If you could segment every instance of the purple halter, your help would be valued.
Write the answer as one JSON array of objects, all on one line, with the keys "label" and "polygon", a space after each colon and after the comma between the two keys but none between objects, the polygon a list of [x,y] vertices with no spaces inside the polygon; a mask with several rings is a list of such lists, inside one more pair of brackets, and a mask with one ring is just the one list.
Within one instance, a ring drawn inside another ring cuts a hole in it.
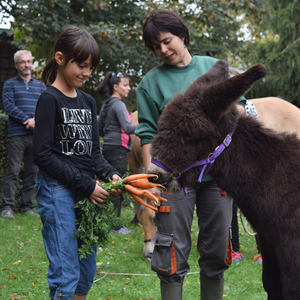
[{"label": "purple halter", "polygon": [[[204,165],[199,176],[198,181],[201,183],[202,178],[204,174],[204,172],[207,173],[211,168],[211,167],[215,160],[223,151],[225,149],[228,147],[232,140],[232,138],[234,131],[229,134],[226,137],[223,141],[214,151],[208,158],[204,159],[193,164],[189,167],[184,170],[180,173],[176,173],[172,170],[170,169],[162,163],[153,158],[151,160],[152,163],[160,167],[169,173],[170,173],[173,179],[179,179],[183,173],[194,167],[200,166]],[[187,189],[184,185],[184,190],[185,196],[187,193]]]}]

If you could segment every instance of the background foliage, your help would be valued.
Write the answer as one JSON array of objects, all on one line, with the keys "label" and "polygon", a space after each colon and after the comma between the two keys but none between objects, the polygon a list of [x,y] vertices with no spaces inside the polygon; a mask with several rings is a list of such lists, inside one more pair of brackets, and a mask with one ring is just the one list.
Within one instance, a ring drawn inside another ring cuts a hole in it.
[{"label": "background foliage", "polygon": [[[94,92],[94,88],[99,82],[107,71],[120,71],[128,73],[131,78],[133,88],[126,102],[129,111],[135,108],[135,88],[145,74],[152,68],[160,63],[159,59],[152,53],[144,47],[142,40],[142,25],[149,13],[156,9],[165,8],[177,11],[185,20],[190,30],[191,36],[191,42],[189,49],[193,54],[208,55],[228,60],[231,66],[244,70],[257,63],[263,63],[268,67],[269,73],[266,79],[254,88],[247,98],[282,95],[289,101],[298,104],[299,94],[298,84],[300,80],[299,69],[299,19],[300,1],[292,0],[236,0],[232,1],[222,0],[200,0],[196,1],[188,0],[147,0],[143,1],[127,0],[91,0],[87,1],[75,0],[6,0],[0,2],[0,9],[6,14],[12,15],[15,21],[11,24],[14,32],[14,42],[18,47],[29,48],[42,66],[53,55],[52,50],[56,38],[62,30],[71,25],[75,25],[86,28],[95,38],[99,44],[102,56],[98,70],[82,88],[94,96],[99,109],[103,100]],[[247,34],[245,39],[245,29]]]}]

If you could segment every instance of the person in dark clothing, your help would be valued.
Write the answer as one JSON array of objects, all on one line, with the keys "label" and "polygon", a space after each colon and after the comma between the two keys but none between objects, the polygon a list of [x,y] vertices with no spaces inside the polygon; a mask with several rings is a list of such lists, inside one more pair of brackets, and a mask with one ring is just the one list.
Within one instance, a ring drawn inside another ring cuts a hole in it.
[{"label": "person in dark clothing", "polygon": [[[75,27],[71,27],[63,32],[58,38],[54,46],[55,55],[46,65],[41,76],[45,84],[52,84],[39,98],[36,110],[36,127],[33,141],[34,149],[33,153],[34,161],[39,168],[37,178],[37,197],[38,209],[43,225],[42,231],[45,249],[49,260],[48,279],[51,299],[72,300],[84,300],[93,283],[96,272],[96,259],[97,249],[96,244],[92,246],[94,252],[87,254],[85,259],[79,260],[78,249],[83,241],[74,237],[76,215],[73,207],[78,195],[89,198],[93,204],[101,205],[110,194],[99,186],[95,179],[95,175],[104,182],[111,178],[113,184],[121,179],[119,172],[106,161],[100,151],[99,136],[97,125],[97,113],[95,100],[89,95],[77,89],[89,78],[100,62],[100,54],[99,47],[94,39],[86,30]],[[112,189],[111,194],[117,196],[123,191]]]},{"label": "person in dark clothing", "polygon": [[33,78],[31,74],[32,68],[32,55],[30,51],[24,50],[19,50],[14,55],[15,66],[18,71],[18,75],[6,81],[3,88],[3,99],[4,111],[9,115],[8,130],[8,165],[2,188],[2,202],[1,206],[2,210],[1,214],[4,218],[13,219],[14,217],[12,209],[14,205],[16,191],[18,183],[18,179],[22,161],[24,157],[24,170],[23,183],[21,192],[20,211],[30,215],[38,216],[34,210],[33,198],[36,179],[37,166],[33,163],[32,152],[32,146],[33,132],[35,125],[34,118],[37,102],[40,94],[47,88],[42,82]]},{"label": "person in dark clothing", "polygon": [[[128,96],[130,89],[130,81],[128,76],[123,73],[118,73],[108,72],[100,85],[96,87],[96,91],[105,99],[104,103],[100,110],[98,124],[99,132],[100,136],[104,138],[103,150],[103,154],[106,160],[119,171],[122,176],[127,172],[127,152],[131,150],[131,143],[130,134],[133,134],[137,126],[131,124],[131,120],[125,104],[122,99]],[[121,207],[123,199],[122,194],[120,196],[112,200],[114,206],[117,211],[117,217],[121,217]],[[121,225],[113,229],[113,232],[125,234],[129,234],[134,232]]]}]

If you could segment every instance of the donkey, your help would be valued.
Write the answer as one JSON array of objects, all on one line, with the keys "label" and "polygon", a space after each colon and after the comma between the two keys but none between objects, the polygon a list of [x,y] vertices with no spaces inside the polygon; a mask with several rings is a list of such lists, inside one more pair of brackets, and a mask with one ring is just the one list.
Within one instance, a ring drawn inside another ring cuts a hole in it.
[{"label": "donkey", "polygon": [[[264,127],[272,129],[278,132],[283,132],[296,133],[300,139],[300,109],[287,101],[276,97],[266,97],[264,98],[248,99],[254,104],[257,111],[259,121],[263,124]],[[135,213],[143,228],[145,236],[143,250],[143,254],[147,261],[151,259],[154,248],[154,244],[151,240],[155,237],[156,231],[156,227],[154,223],[155,216],[155,212],[136,201],[134,203]],[[143,172],[143,168],[142,151],[140,145],[140,140],[136,135],[132,134],[131,136],[132,144],[132,151],[128,153],[128,162],[130,169],[133,174]],[[131,114],[132,124],[137,125],[138,123],[138,119],[137,110]]]},{"label": "donkey", "polygon": [[[184,94],[178,94],[164,109],[159,120],[157,134],[151,143],[151,154],[154,162],[160,161],[159,166],[151,162],[148,173],[154,173],[158,175],[157,182],[163,184],[170,191],[176,191],[187,186],[193,186],[197,180],[201,181],[202,173],[208,171],[218,184],[221,189],[226,191],[235,201],[258,235],[263,261],[263,284],[270,300],[300,300],[300,154],[300,141],[295,134],[279,133],[266,128],[252,117],[243,116],[239,118],[236,107],[237,100],[242,95],[258,80],[264,77],[267,73],[266,68],[261,64],[253,67],[244,73],[228,79],[228,64],[224,61],[218,61],[208,72],[200,77],[188,88]],[[165,166],[173,171],[172,175],[166,170]]]}]

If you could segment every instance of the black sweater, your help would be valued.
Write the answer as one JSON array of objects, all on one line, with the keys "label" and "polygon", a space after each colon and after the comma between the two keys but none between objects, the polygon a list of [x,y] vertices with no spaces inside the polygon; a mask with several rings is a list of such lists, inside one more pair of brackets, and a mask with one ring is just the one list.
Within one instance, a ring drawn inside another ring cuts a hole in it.
[{"label": "black sweater", "polygon": [[95,186],[95,174],[100,179],[105,181],[113,175],[120,173],[105,160],[100,151],[98,128],[97,127],[97,114],[95,100],[89,95],[77,89],[77,97],[73,98],[66,96],[54,87],[50,86],[46,91],[41,94],[36,108],[33,147],[34,162],[39,168],[63,184],[67,185],[88,198],[93,193]]}]

